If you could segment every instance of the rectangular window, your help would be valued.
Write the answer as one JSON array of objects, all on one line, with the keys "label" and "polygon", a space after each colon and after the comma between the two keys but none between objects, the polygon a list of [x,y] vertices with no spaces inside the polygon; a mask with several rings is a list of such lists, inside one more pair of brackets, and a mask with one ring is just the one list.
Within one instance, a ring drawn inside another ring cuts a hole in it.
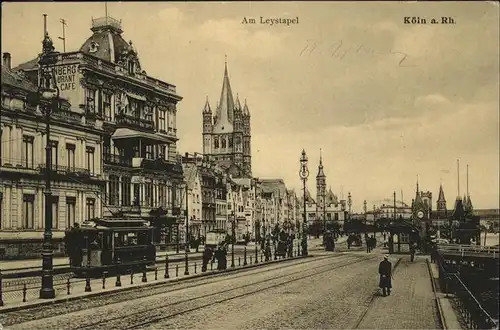
[{"label": "rectangular window", "polygon": [[75,165],[75,152],[76,146],[73,144],[68,143],[66,144],[67,160],[67,166],[70,171],[74,171],[76,166]]},{"label": "rectangular window", "polygon": [[153,156],[153,146],[151,145],[146,145],[145,150],[145,158],[147,159],[151,159],[155,158]]},{"label": "rectangular window", "polygon": [[160,207],[165,208],[166,204],[166,193],[167,193],[166,189],[166,185],[165,181],[161,181],[159,182],[158,193],[158,198],[160,206]]},{"label": "rectangular window", "polygon": [[167,148],[167,146],[165,145],[161,145],[160,148],[160,157],[158,158],[164,159],[168,159]]},{"label": "rectangular window", "polygon": [[337,221],[339,220],[339,216],[338,213],[334,213],[334,220]]},{"label": "rectangular window", "polygon": [[108,193],[109,205],[119,205],[119,177],[115,175],[110,175],[109,180],[109,191]]},{"label": "rectangular window", "polygon": [[89,171],[91,175],[95,174],[95,148],[93,147],[86,147],[86,156],[87,168]]},{"label": "rectangular window", "polygon": [[75,220],[76,214],[76,198],[74,197],[66,197],[66,228],[70,228],[75,225],[76,218]]},{"label": "rectangular window", "polygon": [[87,198],[86,201],[86,205],[87,211],[86,216],[87,214],[87,220],[94,219],[96,216],[95,199],[93,198]]},{"label": "rectangular window", "polygon": [[102,106],[104,114],[104,119],[110,121],[111,119],[111,94],[110,94],[103,92],[102,97]]},{"label": "rectangular window", "polygon": [[132,178],[123,176],[122,178],[121,187],[121,195],[122,205],[125,206],[130,206],[131,204],[131,179]]},{"label": "rectangular window", "polygon": [[166,113],[165,109],[159,109],[159,121],[158,125],[159,131],[166,131],[166,121],[165,123],[166,117]]},{"label": "rectangular window", "polygon": [[96,113],[95,100],[96,91],[97,90],[88,88],[88,89],[85,90],[85,100],[86,114],[94,114]]},{"label": "rectangular window", "polygon": [[28,168],[33,168],[34,166],[34,147],[33,149],[34,137],[32,136],[23,135],[22,152],[22,163],[23,167]]},{"label": "rectangular window", "polygon": [[153,184],[151,183],[146,183],[145,186],[145,200],[146,206],[151,207],[153,206]]},{"label": "rectangular window", "polygon": [[35,196],[32,194],[24,194],[23,197],[23,203],[22,216],[23,214],[22,223],[22,228],[25,229],[34,229],[34,204]]},{"label": "rectangular window", "polygon": [[51,148],[52,146],[51,155],[51,159],[52,169],[57,171],[58,165],[58,157],[59,159],[58,150],[58,141],[51,141]]},{"label": "rectangular window", "polygon": [[134,194],[133,206],[139,206],[140,204],[140,184],[133,184]]},{"label": "rectangular window", "polygon": [[59,207],[58,209],[59,203],[59,197],[57,196],[52,196],[52,202],[51,200],[52,210],[52,229],[56,229],[58,228],[59,220]]}]

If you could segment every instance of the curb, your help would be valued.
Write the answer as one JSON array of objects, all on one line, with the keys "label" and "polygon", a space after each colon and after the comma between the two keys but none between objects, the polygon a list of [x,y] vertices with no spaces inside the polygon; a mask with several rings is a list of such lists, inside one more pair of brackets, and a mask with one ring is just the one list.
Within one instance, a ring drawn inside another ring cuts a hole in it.
[{"label": "curb", "polygon": [[433,292],[438,316],[441,328],[446,330],[447,329],[448,329],[442,308],[441,302],[437,294],[436,286],[435,282],[430,263],[428,258],[426,258],[426,261],[427,267],[430,277],[431,284]]},{"label": "curb", "polygon": [[154,282],[144,283],[134,286],[124,287],[115,287],[105,291],[68,297],[57,300],[51,300],[34,303],[29,305],[0,308],[0,313],[14,312],[48,305],[57,305],[76,300],[101,296],[122,292],[126,292],[147,287],[155,287],[155,286],[175,284],[179,282],[206,277],[214,277],[221,276],[228,273],[235,273],[249,269],[280,263],[314,257],[314,255],[309,254],[304,257],[301,256],[277,260],[271,260],[267,262],[260,262],[245,266],[241,266],[218,271],[217,270],[191,275],[185,277],[165,279],[160,279]]},{"label": "curb", "polygon": [[[41,276],[42,271],[40,267],[31,267],[27,268],[18,268],[6,269],[2,270],[2,278],[18,278],[20,274],[23,277],[32,277]],[[71,272],[71,267],[68,265],[55,265],[53,269],[54,274],[62,274],[66,273]],[[169,257],[169,262],[179,262],[186,260],[184,255],[181,256],[177,255],[173,258]],[[188,260],[198,259],[198,256],[202,255],[201,251],[200,253],[193,252],[188,254]],[[157,261],[165,261],[165,256],[160,256],[162,257],[157,257]],[[3,273],[7,271],[9,273]]]}]

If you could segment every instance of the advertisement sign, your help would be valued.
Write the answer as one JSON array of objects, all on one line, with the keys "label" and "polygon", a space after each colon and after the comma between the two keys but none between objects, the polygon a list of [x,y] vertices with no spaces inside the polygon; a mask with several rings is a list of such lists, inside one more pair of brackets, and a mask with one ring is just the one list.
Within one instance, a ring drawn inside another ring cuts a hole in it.
[{"label": "advertisement sign", "polygon": [[56,80],[58,87],[60,91],[60,97],[67,99],[71,103],[72,107],[78,106],[79,102],[80,83],[80,77],[78,69],[78,64],[70,64],[64,65],[56,66],[55,70]]}]

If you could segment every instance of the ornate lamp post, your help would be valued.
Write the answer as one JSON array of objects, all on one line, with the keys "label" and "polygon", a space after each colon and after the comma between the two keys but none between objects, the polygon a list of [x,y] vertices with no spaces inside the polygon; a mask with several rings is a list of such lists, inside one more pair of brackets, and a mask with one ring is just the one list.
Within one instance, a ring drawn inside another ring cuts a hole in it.
[{"label": "ornate lamp post", "polygon": [[45,221],[44,238],[42,250],[42,283],[40,293],[40,299],[51,299],[55,298],[55,291],[53,285],[53,257],[52,234],[52,224],[53,220],[52,207],[51,178],[51,173],[52,161],[51,156],[52,148],[50,138],[50,120],[52,112],[57,110],[59,106],[59,89],[57,86],[55,72],[55,66],[57,59],[58,52],[56,52],[51,39],[48,34],[46,26],[46,14],[44,14],[44,26],[45,36],[42,43],[43,49],[39,62],[39,77],[38,94],[40,102],[40,109],[44,115],[46,124],[46,144],[45,148],[46,154],[46,166],[45,173],[46,179],[45,194]]},{"label": "ornate lamp post", "polygon": [[188,208],[188,186],[186,181],[183,185],[183,186],[185,190],[185,198],[186,208],[185,212],[186,224],[185,237],[186,235],[185,242],[185,270],[184,275],[189,275],[188,252],[189,254],[190,250],[190,247],[189,249],[190,241],[189,223]]},{"label": "ornate lamp post", "polygon": [[307,166],[308,160],[305,150],[303,150],[301,155],[300,162],[301,166],[299,174],[301,179],[303,182],[304,196],[303,215],[303,219],[302,242],[302,256],[308,256],[307,241],[307,228],[306,205],[306,183],[309,173]]}]

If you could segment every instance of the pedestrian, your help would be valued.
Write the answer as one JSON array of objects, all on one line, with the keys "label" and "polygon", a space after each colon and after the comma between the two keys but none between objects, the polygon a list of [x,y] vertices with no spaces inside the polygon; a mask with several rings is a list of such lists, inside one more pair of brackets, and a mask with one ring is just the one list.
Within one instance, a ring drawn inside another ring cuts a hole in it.
[{"label": "pedestrian", "polygon": [[410,245],[410,252],[411,262],[414,262],[415,255],[417,246],[415,242],[411,242]]},{"label": "pedestrian", "polygon": [[379,286],[382,290],[383,296],[390,295],[392,287],[392,283],[391,279],[392,275],[392,265],[390,261],[389,260],[388,261],[389,257],[387,254],[384,256],[384,260],[380,262],[379,267],[379,274],[380,278],[379,282]]}]

